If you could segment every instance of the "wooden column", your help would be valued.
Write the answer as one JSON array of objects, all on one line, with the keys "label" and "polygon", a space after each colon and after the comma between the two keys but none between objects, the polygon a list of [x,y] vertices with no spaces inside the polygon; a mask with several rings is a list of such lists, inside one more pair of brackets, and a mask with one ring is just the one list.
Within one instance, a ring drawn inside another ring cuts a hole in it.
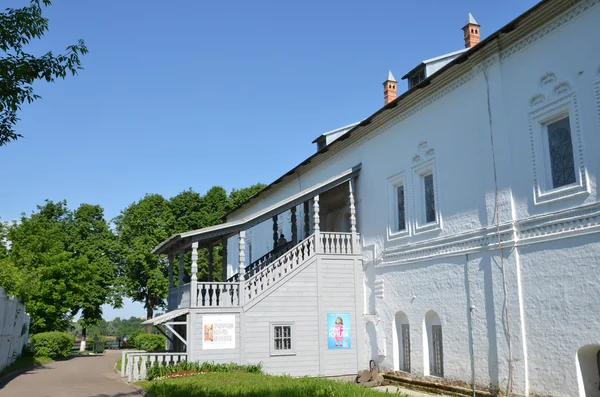
[{"label": "wooden column", "polygon": [[227,279],[227,241],[228,241],[227,237],[223,237],[222,240],[222,280],[224,283]]},{"label": "wooden column", "polygon": [[198,269],[197,265],[198,255],[198,242],[194,242],[192,245],[192,259],[191,276],[190,289],[191,287],[190,296],[190,307],[197,307],[197,273]]},{"label": "wooden column", "polygon": [[245,231],[243,230],[239,232],[239,268],[238,272],[240,276],[240,280],[242,280],[245,273]]},{"label": "wooden column", "polygon": [[168,255],[168,286],[169,290],[173,288],[173,274],[174,270],[173,259],[173,255],[174,254],[170,253]]},{"label": "wooden column", "polygon": [[310,234],[310,208],[309,201],[305,201],[303,204],[304,220],[304,238],[307,238]]},{"label": "wooden column", "polygon": [[313,199],[313,226],[315,242],[315,252],[320,252],[320,218],[319,213],[320,209],[319,204],[319,195],[316,195]]},{"label": "wooden column", "polygon": [[297,223],[296,208],[295,206],[290,209],[291,213],[291,219],[292,239],[292,245],[296,245],[298,242],[298,232]]},{"label": "wooden column", "polygon": [[277,223],[278,217],[279,216],[275,215],[273,217],[273,250],[276,250],[278,247],[278,225]]},{"label": "wooden column", "polygon": [[209,245],[208,250],[208,281],[211,282],[213,281],[213,276],[214,260],[213,256],[214,252],[213,251],[214,247],[211,245]]},{"label": "wooden column", "polygon": [[179,271],[178,275],[179,275],[178,285],[181,286],[184,284],[184,258],[185,252],[182,248],[179,253],[179,267],[178,271]]},{"label": "wooden column", "polygon": [[350,226],[352,246],[352,252],[357,254],[358,248],[356,221],[356,212],[354,198],[354,180],[352,177],[349,181],[349,194],[348,199],[349,197],[350,221]]}]

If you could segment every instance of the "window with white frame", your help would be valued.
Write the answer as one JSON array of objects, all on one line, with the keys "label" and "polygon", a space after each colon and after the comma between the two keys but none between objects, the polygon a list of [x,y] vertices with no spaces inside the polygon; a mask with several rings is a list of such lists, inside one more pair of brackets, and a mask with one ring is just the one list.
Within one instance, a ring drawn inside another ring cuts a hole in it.
[{"label": "window with white frame", "polygon": [[295,353],[294,334],[293,323],[271,323],[271,355],[294,355]]},{"label": "window with white frame", "polygon": [[407,206],[408,202],[406,178],[405,177],[405,172],[401,172],[392,176],[387,179],[388,191],[388,238],[392,239],[409,235],[408,234],[408,225],[407,218],[408,210]]},{"label": "window with white frame", "polygon": [[530,112],[530,131],[532,147],[534,186],[534,197],[535,205],[574,197],[587,194],[588,190],[583,154],[581,135],[579,127],[577,103],[575,94],[565,82],[555,86],[553,93],[553,100],[546,101],[545,96],[537,95],[531,103],[534,110]]},{"label": "window with white frame", "polygon": [[439,209],[439,197],[437,183],[437,175],[434,158],[417,164],[413,168],[413,184],[415,188],[413,192],[414,196],[415,210],[415,233],[441,229],[441,217]]}]

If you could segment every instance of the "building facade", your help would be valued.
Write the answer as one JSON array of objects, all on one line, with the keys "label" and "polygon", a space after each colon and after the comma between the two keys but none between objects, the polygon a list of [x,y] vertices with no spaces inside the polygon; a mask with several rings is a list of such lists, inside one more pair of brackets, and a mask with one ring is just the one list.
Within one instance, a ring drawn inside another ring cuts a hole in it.
[{"label": "building facade", "polygon": [[[246,362],[264,362],[267,372],[325,376],[350,374],[367,367],[371,359],[386,371],[403,371],[408,376],[441,378],[519,395],[599,396],[600,328],[600,209],[596,180],[600,171],[600,53],[598,49],[600,0],[546,0],[479,43],[479,25],[471,15],[465,28],[466,50],[435,58],[436,70],[409,82],[411,88],[397,98],[395,83],[390,96],[390,77],[384,84],[385,106],[335,139],[319,146],[318,152],[227,216],[227,224],[177,235],[157,247],[156,252],[170,254],[172,270],[179,252],[226,241],[225,279],[238,285],[239,300],[231,307],[206,307],[203,288],[231,288],[217,283],[174,287],[170,302],[173,315],[186,316],[187,352],[195,344],[193,358]],[[235,315],[236,343],[234,350],[204,350],[201,346],[203,318],[218,313]],[[346,318],[349,347],[329,347]],[[444,66],[437,64],[439,59],[448,59]],[[477,38],[469,35],[475,25]]]}]

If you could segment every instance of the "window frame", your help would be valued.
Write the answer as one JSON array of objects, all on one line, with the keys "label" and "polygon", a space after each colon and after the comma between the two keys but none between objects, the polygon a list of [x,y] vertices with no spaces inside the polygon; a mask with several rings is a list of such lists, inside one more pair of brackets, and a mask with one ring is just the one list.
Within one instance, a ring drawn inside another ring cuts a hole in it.
[{"label": "window frame", "polygon": [[[410,221],[409,212],[409,192],[407,180],[405,171],[402,171],[387,178],[388,213],[387,236],[389,241],[409,236]],[[405,226],[404,230],[399,230],[399,221],[397,189],[402,186],[404,189],[404,210]]]},{"label": "window frame", "polygon": [[[438,183],[438,176],[435,158],[414,165],[412,169],[413,173],[413,196],[415,216],[414,217],[414,226],[415,234],[432,231],[442,230],[442,219],[440,207],[440,195]],[[433,183],[435,214],[435,221],[427,222],[426,217],[426,208],[425,185],[424,178],[429,175],[432,175]]]},{"label": "window frame", "polygon": [[[533,168],[533,186],[534,204],[539,205],[578,197],[589,194],[583,151],[583,144],[580,130],[576,96],[575,92],[570,92],[538,107],[529,113],[529,123]],[[569,118],[574,167],[576,182],[555,188],[553,184],[548,131],[548,126],[567,117]]]},{"label": "window frame", "polygon": [[[270,345],[270,356],[296,356],[296,351],[295,322],[269,322],[270,332],[270,337],[269,341]],[[291,334],[290,339],[291,340],[290,344],[291,348],[286,350],[275,350],[275,327],[290,327]]]}]

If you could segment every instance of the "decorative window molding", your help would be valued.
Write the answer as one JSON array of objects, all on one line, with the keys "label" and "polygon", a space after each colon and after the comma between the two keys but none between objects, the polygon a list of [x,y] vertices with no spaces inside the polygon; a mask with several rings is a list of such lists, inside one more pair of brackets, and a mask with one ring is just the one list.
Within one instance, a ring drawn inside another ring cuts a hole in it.
[{"label": "decorative window molding", "polygon": [[376,264],[377,267],[390,267],[415,263],[436,259],[459,256],[469,253],[485,252],[498,249],[498,238],[499,234],[503,248],[541,243],[545,243],[571,237],[600,233],[600,202],[547,214],[536,216],[508,223],[500,224],[500,234],[495,226],[428,240],[386,250],[383,252],[381,261]]},{"label": "decorative window molding", "polygon": [[[438,178],[435,157],[422,161],[412,167],[413,205],[414,214],[413,221],[415,234],[428,231],[441,230],[442,226],[442,219],[440,209],[440,198],[438,184]],[[432,182],[433,203],[429,203],[428,198],[430,192],[426,191],[426,180]],[[427,203],[434,207],[428,211],[433,211],[434,216],[434,220],[428,222],[428,212]]]},{"label": "decorative window molding", "polygon": [[296,355],[296,348],[295,341],[296,339],[294,326],[294,322],[270,322],[270,356],[287,356]]},{"label": "decorative window molding", "polygon": [[[406,172],[403,171],[392,176],[387,179],[387,191],[388,215],[387,236],[388,240],[393,240],[409,236],[409,221],[407,215],[409,214],[408,205],[409,202],[408,197],[409,190],[406,176]],[[404,212],[404,216],[402,217],[400,212],[401,198],[403,198]],[[400,225],[400,219],[404,217],[404,225]],[[400,195],[399,189],[402,189],[402,195]]]},{"label": "decorative window molding", "polygon": [[[557,79],[555,73],[548,73],[540,79],[540,85],[546,91],[546,95],[539,93],[533,96],[530,102],[532,109],[529,114],[529,125],[533,167],[533,185],[534,201],[536,205],[577,197],[588,194],[588,187],[587,174],[585,166],[576,92],[572,91],[571,86],[566,82],[556,83]],[[575,177],[574,183],[554,188],[548,136],[548,126],[567,117],[569,118]]]}]

